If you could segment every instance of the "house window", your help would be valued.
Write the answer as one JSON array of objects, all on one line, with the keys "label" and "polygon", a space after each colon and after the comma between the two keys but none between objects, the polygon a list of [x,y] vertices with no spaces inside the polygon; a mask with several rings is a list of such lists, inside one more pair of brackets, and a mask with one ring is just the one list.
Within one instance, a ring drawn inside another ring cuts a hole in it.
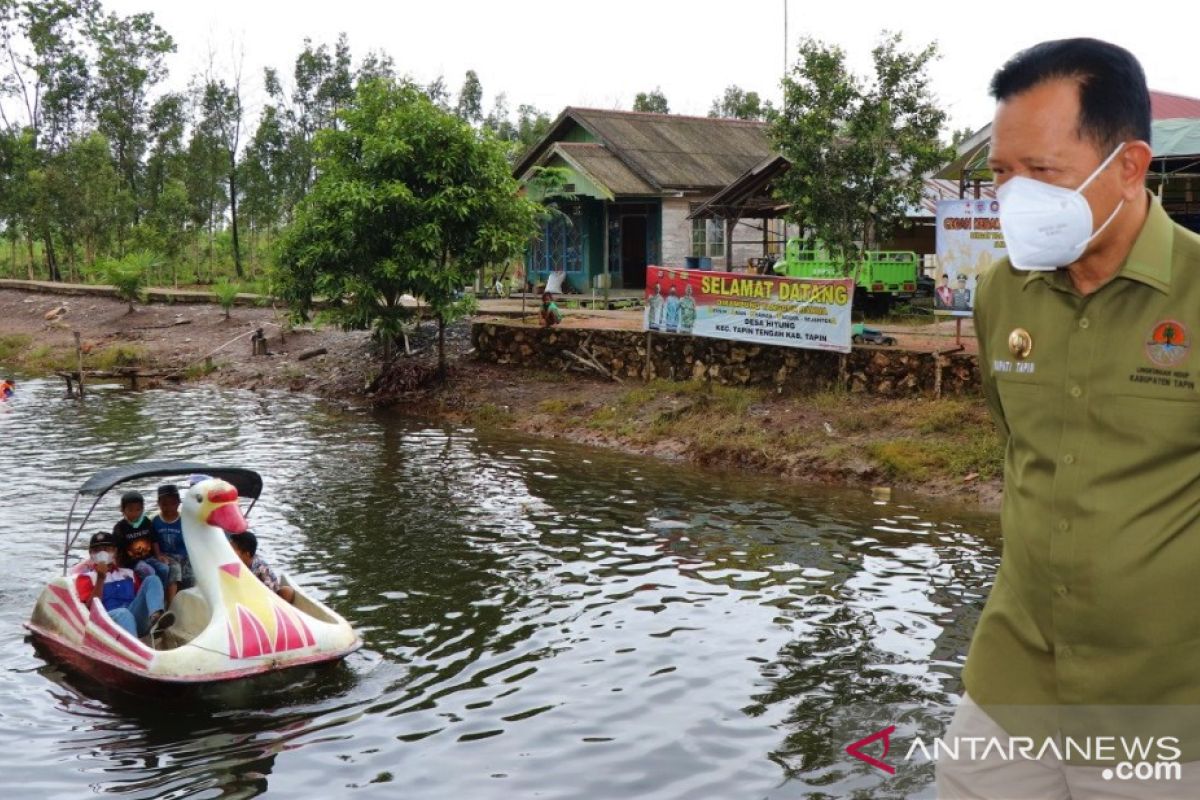
[{"label": "house window", "polygon": [[564,271],[570,273],[580,272],[583,267],[583,231],[584,221],[581,207],[576,203],[561,208],[562,213],[555,215],[544,224],[537,239],[531,244],[528,254],[528,267],[535,272]]},{"label": "house window", "polygon": [[725,224],[722,218],[714,219],[694,219],[692,223],[692,256],[702,256],[719,257],[724,256],[725,248]]}]

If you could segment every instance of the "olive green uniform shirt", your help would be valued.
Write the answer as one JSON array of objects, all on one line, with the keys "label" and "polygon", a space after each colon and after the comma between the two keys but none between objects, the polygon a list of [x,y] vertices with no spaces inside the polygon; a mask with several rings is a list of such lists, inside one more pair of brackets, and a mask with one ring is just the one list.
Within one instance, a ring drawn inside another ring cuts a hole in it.
[{"label": "olive green uniform shirt", "polygon": [[967,690],[979,704],[1200,704],[1200,352],[1200,237],[1173,223],[1156,200],[1151,200],[1148,218],[1118,276],[1093,294],[1081,297],[1065,271],[1022,273],[1003,260],[979,280],[975,315],[985,396],[1006,438],[1002,513],[1003,555],[996,579],[974,635],[963,674]]}]

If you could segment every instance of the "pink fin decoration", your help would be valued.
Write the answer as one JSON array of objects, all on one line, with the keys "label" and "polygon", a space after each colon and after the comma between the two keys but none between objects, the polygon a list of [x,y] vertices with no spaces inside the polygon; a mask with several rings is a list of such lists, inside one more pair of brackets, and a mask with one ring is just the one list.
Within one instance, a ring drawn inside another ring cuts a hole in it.
[{"label": "pink fin decoration", "polygon": [[76,627],[81,628],[85,626],[86,622],[81,612],[73,595],[65,588],[55,585],[50,586],[51,591],[62,603],[64,609],[72,620],[77,623]]},{"label": "pink fin decoration", "polygon": [[302,620],[299,620],[300,628],[304,635],[306,645],[311,646],[315,645],[315,639],[308,625]]},{"label": "pink fin decoration", "polygon": [[237,607],[241,633],[241,650],[243,658],[264,655],[272,652],[272,647],[265,629],[261,622],[240,603]]},{"label": "pink fin decoration", "polygon": [[288,609],[287,611],[276,604],[275,611],[277,630],[275,648],[276,652],[302,648],[315,642],[306,624]]},{"label": "pink fin decoration", "polygon": [[229,574],[235,578],[237,578],[240,574],[243,564],[239,562],[232,562],[230,563],[220,565],[219,569]]}]

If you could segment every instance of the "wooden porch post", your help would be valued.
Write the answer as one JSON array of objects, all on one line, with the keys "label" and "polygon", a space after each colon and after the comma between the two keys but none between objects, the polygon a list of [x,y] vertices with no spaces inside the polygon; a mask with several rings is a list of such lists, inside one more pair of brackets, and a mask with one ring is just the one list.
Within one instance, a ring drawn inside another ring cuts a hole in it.
[{"label": "wooden porch post", "polygon": [[734,267],[733,260],[733,231],[737,224],[737,218],[725,219],[726,236],[725,237],[725,271],[732,272]]}]

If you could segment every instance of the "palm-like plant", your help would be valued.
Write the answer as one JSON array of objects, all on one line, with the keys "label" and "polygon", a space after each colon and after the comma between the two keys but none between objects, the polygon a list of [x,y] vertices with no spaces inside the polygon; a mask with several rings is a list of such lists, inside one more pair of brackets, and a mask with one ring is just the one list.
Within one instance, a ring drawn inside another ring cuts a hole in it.
[{"label": "palm-like plant", "polygon": [[129,303],[128,314],[135,311],[135,303],[141,300],[142,291],[151,272],[161,266],[162,258],[158,254],[148,251],[135,251],[120,259],[108,259],[101,266],[101,272],[106,282],[112,285],[120,297]]},{"label": "palm-like plant", "polygon": [[240,285],[236,282],[231,282],[225,278],[221,278],[213,287],[213,292],[225,313],[225,320],[230,319],[230,313],[232,308],[241,289]]}]

